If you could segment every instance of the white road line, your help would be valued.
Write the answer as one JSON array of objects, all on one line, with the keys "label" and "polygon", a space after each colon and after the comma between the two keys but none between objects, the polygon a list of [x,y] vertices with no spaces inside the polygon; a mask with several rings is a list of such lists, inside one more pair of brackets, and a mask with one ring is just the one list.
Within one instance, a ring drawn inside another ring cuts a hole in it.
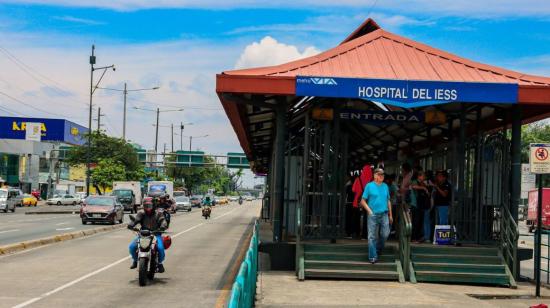
[{"label": "white road line", "polygon": [[[101,268],[93,272],[89,273],[59,287],[51,291],[45,293],[37,297],[31,299],[15,306],[12,308],[20,308],[28,306],[36,302],[49,296],[59,292],[84,280],[96,275],[110,268],[130,259],[132,256],[127,256]],[[175,238],[196,228],[205,224],[205,222],[204,222],[189,228],[174,235],[173,238]],[[216,220],[221,218],[242,207],[238,207],[228,212],[211,220]]]},{"label": "white road line", "polygon": [[0,234],[5,233],[16,232],[21,230],[18,229],[11,229],[13,230],[8,230],[0,231]]},{"label": "white road line", "polygon": [[69,227],[67,228],[59,228],[55,230],[57,231],[65,231],[75,229],[73,227]]},{"label": "white road line", "polygon": [[70,223],[68,222],[64,222],[60,223],[57,223],[56,226],[65,225]]}]

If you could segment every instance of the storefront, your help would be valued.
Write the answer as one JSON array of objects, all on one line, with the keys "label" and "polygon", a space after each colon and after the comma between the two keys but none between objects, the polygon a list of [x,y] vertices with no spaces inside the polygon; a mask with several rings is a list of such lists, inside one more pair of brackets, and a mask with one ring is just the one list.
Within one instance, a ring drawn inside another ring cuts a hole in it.
[{"label": "storefront", "polygon": [[[71,177],[71,168],[60,160],[60,154],[70,146],[79,146],[85,143],[84,135],[87,129],[75,123],[61,119],[51,119],[16,117],[0,117],[0,175],[8,185],[22,188],[26,192],[36,189],[40,189],[45,197],[50,181],[55,182],[59,180],[72,181],[74,177]],[[40,129],[39,137],[29,138],[27,127],[27,123],[36,123]]]}]

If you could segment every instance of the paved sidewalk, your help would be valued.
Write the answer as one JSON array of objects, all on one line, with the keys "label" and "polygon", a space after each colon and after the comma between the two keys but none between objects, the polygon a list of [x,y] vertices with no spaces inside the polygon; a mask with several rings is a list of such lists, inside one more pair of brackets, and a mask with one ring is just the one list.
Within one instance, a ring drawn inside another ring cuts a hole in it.
[{"label": "paved sidewalk", "polygon": [[[534,293],[534,286],[529,284],[519,284],[517,289],[505,288],[421,283],[415,284],[409,283],[401,284],[397,282],[365,281],[309,280],[301,282],[297,280],[293,272],[271,272],[259,272],[257,297],[256,306],[265,308],[272,307],[342,307],[346,306],[395,307],[401,306],[412,307],[476,307],[528,307],[532,305],[543,303],[550,304],[550,290],[542,289],[543,299],[528,298]],[[506,296],[520,296],[515,299],[477,299],[467,294]]]}]

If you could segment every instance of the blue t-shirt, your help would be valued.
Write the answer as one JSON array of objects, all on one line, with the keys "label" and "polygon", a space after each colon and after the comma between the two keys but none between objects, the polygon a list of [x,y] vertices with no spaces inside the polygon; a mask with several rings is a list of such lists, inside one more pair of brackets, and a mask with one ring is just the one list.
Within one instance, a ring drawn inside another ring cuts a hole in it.
[{"label": "blue t-shirt", "polygon": [[366,185],[363,193],[362,198],[365,199],[369,207],[373,212],[375,214],[380,214],[388,211],[388,201],[390,197],[389,189],[386,183],[377,184],[373,181]]}]

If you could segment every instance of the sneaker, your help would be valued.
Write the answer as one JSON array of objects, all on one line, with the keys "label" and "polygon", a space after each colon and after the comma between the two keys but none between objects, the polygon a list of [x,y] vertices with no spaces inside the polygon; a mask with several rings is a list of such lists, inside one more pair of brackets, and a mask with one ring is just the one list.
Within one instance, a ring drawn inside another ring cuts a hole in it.
[{"label": "sneaker", "polygon": [[372,258],[374,259],[370,259],[370,263],[373,264],[377,263],[376,262],[376,259]]},{"label": "sneaker", "polygon": [[163,264],[158,264],[158,265],[157,269],[158,273],[163,273],[165,272],[165,268],[164,268]]},{"label": "sneaker", "polygon": [[133,261],[131,267],[130,265],[130,269],[134,269],[137,268],[137,261]]}]

